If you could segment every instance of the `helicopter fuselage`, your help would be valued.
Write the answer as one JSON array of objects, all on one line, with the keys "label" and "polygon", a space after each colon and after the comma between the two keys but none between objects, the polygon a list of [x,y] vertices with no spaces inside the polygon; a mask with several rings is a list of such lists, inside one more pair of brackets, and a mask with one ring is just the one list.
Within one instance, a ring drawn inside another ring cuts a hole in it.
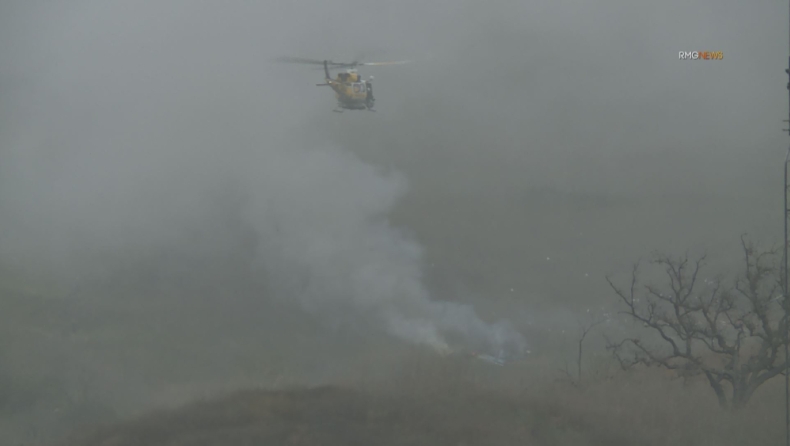
[{"label": "helicopter fuselage", "polygon": [[338,103],[338,107],[342,109],[359,110],[372,109],[373,102],[372,95],[369,95],[370,83],[363,81],[358,73],[354,70],[350,70],[346,72],[338,74],[335,79],[327,78],[324,84],[317,84],[320,86],[329,86],[334,90]]},{"label": "helicopter fuselage", "polygon": [[367,108],[367,85],[363,82],[331,82],[331,86],[335,92],[336,97],[340,105],[344,108],[361,110]]}]

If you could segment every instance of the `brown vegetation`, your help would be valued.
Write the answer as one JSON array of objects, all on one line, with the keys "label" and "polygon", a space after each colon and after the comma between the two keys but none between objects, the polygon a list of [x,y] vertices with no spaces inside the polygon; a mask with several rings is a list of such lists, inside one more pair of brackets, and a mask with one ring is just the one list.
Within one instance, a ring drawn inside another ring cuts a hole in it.
[{"label": "brown vegetation", "polygon": [[367,445],[556,445],[560,446],[589,445],[698,445],[775,444],[782,439],[780,401],[771,390],[759,394],[757,403],[738,417],[718,409],[704,382],[667,380],[649,371],[637,374],[619,371],[613,367],[582,389],[539,378],[539,366],[535,361],[501,369],[463,360],[441,359],[422,356],[414,359],[398,378],[387,382],[273,391],[257,390],[238,392],[220,399],[197,402],[177,410],[160,411],[132,421],[81,433],[63,442],[63,446],[145,446],[316,445],[328,446]]}]

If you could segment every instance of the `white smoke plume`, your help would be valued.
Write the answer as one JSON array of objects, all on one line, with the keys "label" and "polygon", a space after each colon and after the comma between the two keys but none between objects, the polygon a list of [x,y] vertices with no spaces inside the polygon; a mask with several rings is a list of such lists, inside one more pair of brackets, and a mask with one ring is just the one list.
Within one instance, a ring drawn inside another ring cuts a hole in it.
[{"label": "white smoke plume", "polygon": [[[174,247],[179,264],[185,264],[183,247],[187,245],[188,259],[218,257],[234,250],[254,250],[253,272],[264,276],[270,297],[289,300],[331,324],[342,324],[364,330],[379,329],[408,342],[427,345],[445,353],[453,346],[486,350],[496,354],[502,349],[519,352],[524,349],[524,340],[506,323],[488,325],[467,305],[432,299],[423,282],[422,248],[412,237],[388,223],[388,214],[407,190],[406,178],[362,162],[348,150],[332,147],[309,150],[292,146],[282,149],[262,148],[251,156],[233,148],[224,148],[224,156],[207,156],[204,148],[166,148],[157,156],[143,150],[74,150],[63,160],[52,163],[40,159],[37,168],[51,173],[35,188],[7,190],[6,195],[23,195],[23,202],[6,201],[8,228],[15,216],[18,231],[6,232],[7,247],[66,261],[71,266],[89,252],[112,252],[115,257],[133,256],[156,249]],[[255,242],[239,248],[238,236],[228,235],[227,219],[236,218],[253,231]],[[229,185],[245,195],[241,209],[216,205],[216,193]],[[5,168],[7,184],[20,184],[22,178],[9,172],[23,168],[30,157],[20,153],[18,158],[8,157]],[[46,185],[56,181],[55,189]]]},{"label": "white smoke plume", "polygon": [[381,172],[345,151],[337,149],[310,150],[282,151],[276,163],[260,161],[260,169],[251,180],[259,194],[250,204],[251,218],[263,240],[258,259],[280,294],[297,299],[306,309],[340,321],[359,320],[358,325],[376,326],[405,341],[429,345],[440,351],[450,350],[448,338],[489,350],[523,350],[525,340],[506,323],[490,325],[481,320],[470,306],[432,300],[422,281],[422,249],[413,239],[388,223],[387,214],[406,191],[406,180],[398,174]]}]

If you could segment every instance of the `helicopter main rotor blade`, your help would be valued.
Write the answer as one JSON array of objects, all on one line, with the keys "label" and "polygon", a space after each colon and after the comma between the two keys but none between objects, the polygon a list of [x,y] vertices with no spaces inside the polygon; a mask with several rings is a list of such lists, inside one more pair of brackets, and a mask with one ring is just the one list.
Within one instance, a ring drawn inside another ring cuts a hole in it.
[{"label": "helicopter main rotor blade", "polygon": [[[295,57],[283,56],[275,59],[276,62],[287,63],[305,64],[312,65],[323,65],[325,60],[311,59],[307,58]],[[328,66],[335,68],[342,68],[355,66],[360,64],[356,62],[346,63],[342,63],[334,62],[327,60],[326,62]]]},{"label": "helicopter main rotor blade", "polygon": [[[326,63],[327,67],[331,69],[349,69],[361,66],[379,66],[398,65],[412,63],[415,61],[409,60],[398,61],[378,62],[359,62],[357,61],[344,63],[340,62],[334,62],[327,60]],[[285,56],[275,59],[275,61],[283,63],[291,63],[313,65],[319,67],[324,65],[325,61],[321,60],[297,57],[291,57]]]},{"label": "helicopter main rotor blade", "polygon": [[401,61],[379,62],[373,62],[359,63],[356,65],[365,66],[379,66],[394,65],[398,65],[412,63],[414,62],[410,60],[403,60],[405,61]]},{"label": "helicopter main rotor blade", "polygon": [[285,56],[283,57],[279,57],[274,60],[282,63],[293,63],[304,64],[319,65],[323,65],[324,61],[320,60],[304,58],[296,57],[289,57]]}]

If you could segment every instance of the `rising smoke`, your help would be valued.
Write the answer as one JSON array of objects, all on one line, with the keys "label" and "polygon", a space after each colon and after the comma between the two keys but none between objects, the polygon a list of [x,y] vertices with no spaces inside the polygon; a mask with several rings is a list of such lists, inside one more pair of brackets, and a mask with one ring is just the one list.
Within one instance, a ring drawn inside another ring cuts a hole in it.
[{"label": "rising smoke", "polygon": [[[379,329],[405,341],[427,345],[445,353],[454,346],[517,353],[524,349],[524,339],[504,322],[489,326],[467,305],[433,300],[422,282],[422,248],[411,236],[388,223],[388,214],[407,190],[407,178],[396,173],[380,171],[341,148],[327,147],[311,150],[290,147],[286,150],[262,149],[247,157],[225,147],[226,161],[218,164],[214,157],[200,159],[197,148],[191,152],[167,147],[159,154],[132,148],[133,154],[108,146],[103,150],[74,150],[60,159],[42,160],[40,152],[18,153],[4,165],[6,222],[18,224],[13,244],[7,240],[21,251],[59,260],[78,276],[87,272],[75,270],[74,262],[96,252],[115,257],[168,249],[186,251],[191,259],[223,256],[230,251],[250,251],[253,271],[266,277],[267,290],[272,297],[291,300],[331,325],[341,324],[359,329]],[[22,188],[24,178],[31,178],[31,160],[49,173],[48,178],[27,184],[35,187]],[[238,230],[227,227],[231,219],[249,232],[239,246]],[[228,197],[217,198],[217,190],[232,190]],[[11,200],[13,194],[24,195],[25,200]],[[242,195],[236,207],[226,206]],[[229,162],[231,152],[237,161]]]},{"label": "rising smoke", "polygon": [[245,189],[250,192],[243,212],[258,236],[257,265],[265,274],[274,295],[297,301],[304,309],[323,316],[331,323],[367,327],[379,327],[392,335],[409,342],[428,345],[441,351],[450,350],[450,339],[463,343],[464,347],[485,348],[495,352],[504,349],[516,354],[525,348],[524,339],[505,322],[490,325],[482,321],[469,306],[432,300],[422,281],[422,250],[419,244],[405,233],[389,224],[387,216],[407,188],[406,179],[397,173],[380,171],[364,163],[347,151],[337,148],[324,148],[316,150],[263,151],[244,177]]}]

